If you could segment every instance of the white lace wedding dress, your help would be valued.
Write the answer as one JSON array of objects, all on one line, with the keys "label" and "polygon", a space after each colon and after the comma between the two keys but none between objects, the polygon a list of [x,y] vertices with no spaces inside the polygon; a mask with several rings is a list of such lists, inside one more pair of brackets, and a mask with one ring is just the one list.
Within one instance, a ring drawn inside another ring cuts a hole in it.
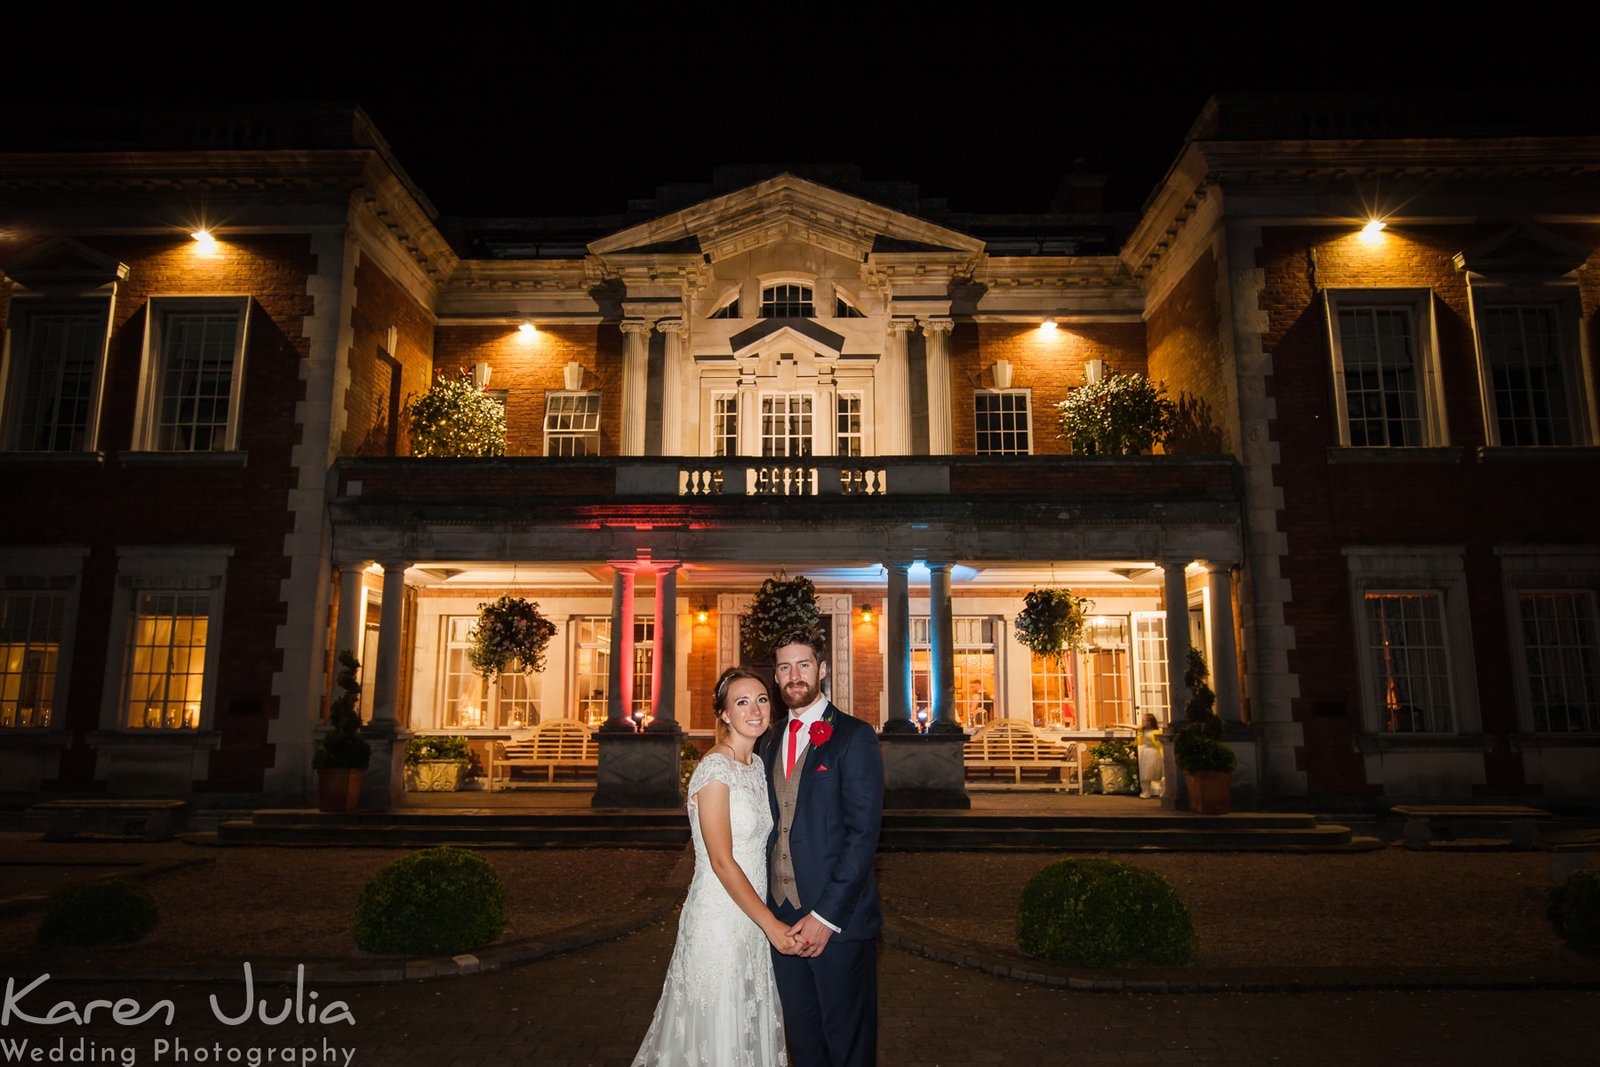
[{"label": "white lace wedding dress", "polygon": [[774,1067],[787,1064],[780,1009],[767,937],[729,896],[711,868],[699,822],[697,794],[706,783],[716,781],[728,785],[734,857],[763,901],[767,885],[766,843],[772,825],[764,766],[758,758],[746,766],[716,752],[702,758],[690,780],[688,808],[695,854],[694,874],[681,913],[677,941],[656,1011],[633,1066]]}]

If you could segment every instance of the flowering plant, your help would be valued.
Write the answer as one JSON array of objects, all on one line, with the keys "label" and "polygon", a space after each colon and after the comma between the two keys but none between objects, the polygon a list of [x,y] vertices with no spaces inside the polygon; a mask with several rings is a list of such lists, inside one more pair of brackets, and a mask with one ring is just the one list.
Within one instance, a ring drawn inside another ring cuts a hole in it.
[{"label": "flowering plant", "polygon": [[1113,373],[1096,382],[1090,382],[1072,391],[1066,400],[1057,403],[1060,436],[1071,441],[1074,453],[1109,455],[1130,455],[1148,451],[1156,443],[1165,443],[1173,432],[1176,422],[1176,405],[1165,396],[1165,387],[1138,373],[1126,375]]},{"label": "flowering plant", "polygon": [[543,671],[545,664],[544,651],[556,627],[541,614],[536,603],[525,599],[502,595],[494,601],[481,605],[478,623],[469,633],[468,657],[471,665],[489,679],[504,671],[509,663],[517,660],[523,673]]},{"label": "flowering plant", "polygon": [[747,661],[770,661],[774,644],[784,635],[795,629],[820,630],[821,614],[817,606],[815,586],[804,575],[788,580],[781,575],[763,582],[748,611],[740,620],[741,651]]},{"label": "flowering plant", "polygon": [[479,457],[504,455],[505,449],[506,425],[504,406],[474,384],[470,370],[465,368],[457,378],[451,379],[441,373],[430,390],[407,405],[412,455],[419,457]]},{"label": "flowering plant", "polygon": [[1069,588],[1032,590],[1026,595],[1024,609],[1014,620],[1016,639],[1036,654],[1058,660],[1068,651],[1075,649],[1081,640],[1088,610],[1093,601],[1074,595]]},{"label": "flowering plant", "polygon": [[811,725],[808,732],[809,743],[813,745],[820,745],[825,743],[831,738],[833,731],[832,725],[823,719]]}]

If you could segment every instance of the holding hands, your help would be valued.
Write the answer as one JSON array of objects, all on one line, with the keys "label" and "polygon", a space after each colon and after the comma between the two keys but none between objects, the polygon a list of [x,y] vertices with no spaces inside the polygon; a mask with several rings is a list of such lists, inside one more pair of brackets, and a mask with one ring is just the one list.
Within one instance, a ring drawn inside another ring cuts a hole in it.
[{"label": "holding hands", "polygon": [[833,932],[830,928],[821,922],[813,915],[807,915],[789,928],[788,934],[798,942],[798,949],[794,954],[807,958],[814,958],[821,954]]},{"label": "holding hands", "polygon": [[763,924],[764,931],[769,941],[777,952],[784,955],[799,955],[804,947],[792,931],[776,918],[772,918],[768,923]]}]

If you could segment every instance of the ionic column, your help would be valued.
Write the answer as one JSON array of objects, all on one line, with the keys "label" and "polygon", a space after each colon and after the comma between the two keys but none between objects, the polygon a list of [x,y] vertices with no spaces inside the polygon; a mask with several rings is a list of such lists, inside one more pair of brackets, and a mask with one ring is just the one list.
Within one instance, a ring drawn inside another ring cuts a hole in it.
[{"label": "ionic column", "polygon": [[403,619],[407,562],[402,559],[382,560],[383,574],[378,657],[375,669],[372,728],[392,730],[396,727],[403,645]]},{"label": "ionic column", "polygon": [[907,336],[916,325],[914,318],[890,319],[888,324],[884,351],[878,373],[878,406],[882,414],[877,430],[876,454],[888,456],[902,456],[910,453],[910,420]]},{"label": "ionic column", "polygon": [[947,317],[929,317],[921,321],[926,340],[926,370],[928,401],[929,452],[933,455],[950,455],[953,451],[952,416],[952,400],[950,374],[949,336],[953,328],[953,320]]},{"label": "ionic column", "polygon": [[339,604],[336,628],[334,656],[336,664],[339,653],[349,651],[358,658],[361,654],[365,601],[364,585],[363,580],[366,562],[353,560],[339,563]]},{"label": "ionic column", "polygon": [[909,611],[909,563],[888,563],[887,568],[887,593],[884,610],[887,701],[885,730],[902,731],[915,728],[911,698],[912,681],[911,676]]},{"label": "ionic column", "polygon": [[676,733],[679,729],[675,719],[676,676],[676,573],[680,563],[673,561],[658,561],[654,564],[656,577],[655,596],[655,632],[652,686],[652,717],[651,730]]},{"label": "ionic column", "polygon": [[632,561],[612,561],[610,565],[614,568],[611,626],[610,657],[607,702],[607,720],[602,729],[609,731],[634,732],[634,726],[631,719],[634,649],[634,601],[636,564]]},{"label": "ionic column", "polygon": [[1206,619],[1208,643],[1212,652],[1211,685],[1216,696],[1216,712],[1226,722],[1239,722],[1242,718],[1238,680],[1238,665],[1235,639],[1231,584],[1232,564],[1224,562],[1208,561],[1203,564],[1207,572],[1209,610]]},{"label": "ionic column", "polygon": [[684,454],[681,414],[682,394],[681,372],[683,343],[688,334],[688,325],[681,319],[668,319],[657,323],[657,329],[665,336],[661,416],[662,434],[662,455],[674,456]]},{"label": "ionic column", "polygon": [[1169,720],[1174,723],[1182,722],[1188,697],[1184,676],[1189,648],[1188,601],[1185,572],[1188,560],[1163,560],[1166,632],[1169,690]]},{"label": "ionic column", "polygon": [[954,716],[953,624],[951,596],[951,563],[929,561],[930,668],[930,694],[931,702],[929,732],[945,732],[962,730]]},{"label": "ionic column", "polygon": [[625,320],[619,325],[624,337],[624,348],[622,394],[622,419],[620,449],[622,455],[635,456],[644,454],[645,424],[648,384],[648,347],[651,324],[643,320]]}]

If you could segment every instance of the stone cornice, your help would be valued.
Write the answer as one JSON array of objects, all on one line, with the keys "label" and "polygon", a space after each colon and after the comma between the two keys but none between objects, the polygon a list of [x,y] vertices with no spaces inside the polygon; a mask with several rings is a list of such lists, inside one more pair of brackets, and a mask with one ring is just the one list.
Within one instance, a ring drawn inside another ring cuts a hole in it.
[{"label": "stone cornice", "polygon": [[592,255],[584,261],[586,274],[591,285],[620,280],[631,291],[651,286],[677,289],[686,295],[703,290],[714,274],[699,253],[678,254],[616,253],[607,255]]},{"label": "stone cornice", "polygon": [[66,153],[9,153],[0,155],[0,190],[123,190],[131,192],[158,192],[172,190],[197,190],[328,189],[357,187],[366,176],[368,164],[378,153],[367,148],[309,151],[92,152]]},{"label": "stone cornice", "polygon": [[1060,257],[984,257],[973,277],[974,281],[992,288],[1107,288],[1134,287],[1134,280],[1117,256],[1064,256]]},{"label": "stone cornice", "polygon": [[540,260],[472,260],[460,260],[449,280],[449,288],[488,291],[523,292],[568,292],[574,294],[586,294],[592,282],[590,266],[587,259]]},{"label": "stone cornice", "polygon": [[870,289],[881,291],[900,283],[927,285],[931,283],[945,283],[972,278],[979,269],[984,260],[980,249],[969,252],[902,252],[869,254],[859,273]]}]

